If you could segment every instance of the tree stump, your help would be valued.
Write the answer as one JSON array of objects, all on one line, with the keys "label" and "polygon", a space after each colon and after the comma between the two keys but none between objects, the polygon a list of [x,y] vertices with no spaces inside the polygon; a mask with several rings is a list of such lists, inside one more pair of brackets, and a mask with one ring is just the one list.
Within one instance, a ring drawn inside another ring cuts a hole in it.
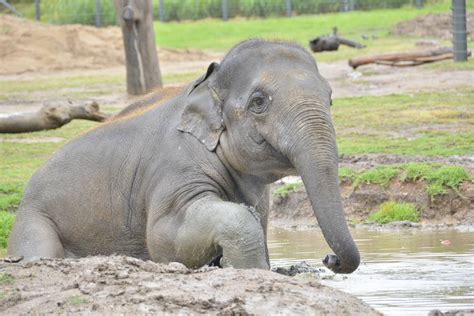
[{"label": "tree stump", "polygon": [[127,92],[132,95],[139,95],[144,94],[152,90],[153,88],[162,87],[162,82],[155,39],[155,35],[153,25],[153,12],[151,0],[142,0],[138,1],[132,0],[114,0],[117,16],[121,26],[125,51],[127,79]]}]

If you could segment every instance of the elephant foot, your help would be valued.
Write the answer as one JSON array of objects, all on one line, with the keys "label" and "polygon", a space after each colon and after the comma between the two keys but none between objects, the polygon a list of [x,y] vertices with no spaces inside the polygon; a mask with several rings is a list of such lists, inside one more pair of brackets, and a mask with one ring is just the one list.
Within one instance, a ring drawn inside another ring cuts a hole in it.
[{"label": "elephant foot", "polygon": [[223,258],[222,254],[221,254],[212,259],[208,264],[208,266],[215,267],[223,268],[222,263],[222,258]]},{"label": "elephant foot", "polygon": [[329,269],[336,273],[338,273],[340,266],[340,262],[339,258],[335,255],[330,255],[328,254],[323,260],[323,264]]}]

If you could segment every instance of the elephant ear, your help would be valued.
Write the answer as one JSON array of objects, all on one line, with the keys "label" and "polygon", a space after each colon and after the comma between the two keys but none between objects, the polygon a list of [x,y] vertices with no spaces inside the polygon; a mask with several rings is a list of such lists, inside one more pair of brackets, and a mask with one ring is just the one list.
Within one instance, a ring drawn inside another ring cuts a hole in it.
[{"label": "elephant ear", "polygon": [[186,100],[185,106],[178,129],[178,130],[192,134],[195,137],[210,151],[214,151],[217,146],[221,134],[224,129],[222,114],[221,102],[213,90],[210,86],[209,82],[211,78],[218,70],[219,64],[215,63],[211,63],[208,68],[207,73],[193,83],[189,90]]}]

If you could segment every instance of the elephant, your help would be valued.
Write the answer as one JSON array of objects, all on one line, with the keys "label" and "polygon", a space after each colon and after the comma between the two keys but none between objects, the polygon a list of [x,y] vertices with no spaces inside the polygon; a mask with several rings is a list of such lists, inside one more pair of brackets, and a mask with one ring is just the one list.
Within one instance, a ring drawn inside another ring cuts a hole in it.
[{"label": "elephant", "polygon": [[165,263],[179,262],[193,269],[213,263],[224,267],[270,269],[267,242],[267,231],[270,200],[269,185],[284,176],[300,174],[308,193],[315,215],[326,241],[335,254],[325,256],[323,263],[335,273],[350,273],[356,270],[360,262],[359,252],[346,223],[339,190],[337,145],[330,110],[332,92],[328,83],[319,73],[317,65],[311,54],[295,43],[251,39],[240,43],[230,50],[220,63],[211,63],[205,73],[173,98],[157,106],[125,115],[102,125],[71,141],[53,155],[32,177],[27,185],[10,238],[8,252],[9,256],[23,256],[25,260],[119,254]]}]

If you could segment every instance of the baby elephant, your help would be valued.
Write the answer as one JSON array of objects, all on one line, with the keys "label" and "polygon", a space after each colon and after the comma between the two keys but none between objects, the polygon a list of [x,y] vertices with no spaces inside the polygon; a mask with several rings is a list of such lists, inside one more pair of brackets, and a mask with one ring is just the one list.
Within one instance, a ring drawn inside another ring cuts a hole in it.
[{"label": "baby elephant", "polygon": [[10,239],[8,253],[12,256],[23,256],[28,260],[58,257],[81,257],[91,255],[124,254],[163,263],[177,261],[194,268],[214,262],[237,268],[270,268],[266,237],[269,207],[269,184],[287,175],[301,175],[317,219],[327,242],[335,253],[326,257],[323,262],[336,273],[351,273],[358,267],[360,259],[358,250],[347,227],[342,206],[338,182],[338,157],[334,131],[330,113],[331,88],[319,73],[313,57],[300,46],[289,43],[248,40],[234,47],[219,64],[212,63],[205,74],[190,85],[176,97],[147,111],[122,117],[91,131],[67,144],[33,175],[27,186]]}]

